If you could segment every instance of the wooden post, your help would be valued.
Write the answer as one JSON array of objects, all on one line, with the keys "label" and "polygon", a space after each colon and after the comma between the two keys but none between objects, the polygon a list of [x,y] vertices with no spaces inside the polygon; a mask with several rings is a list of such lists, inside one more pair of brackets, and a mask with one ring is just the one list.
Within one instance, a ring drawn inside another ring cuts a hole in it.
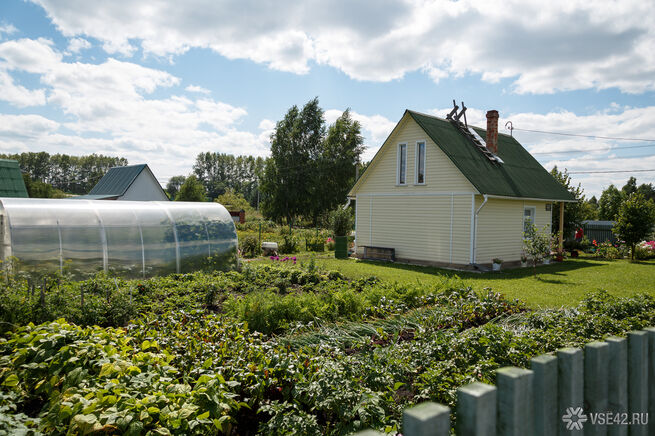
[{"label": "wooden post", "polygon": [[558,431],[558,423],[562,416],[558,412],[558,370],[557,357],[550,355],[542,355],[531,359],[531,369],[534,374],[533,385],[534,399],[534,422],[535,426],[532,434],[536,436],[543,436],[556,435]]},{"label": "wooden post", "polygon": [[564,218],[564,202],[560,202],[560,208],[559,229],[559,235],[558,254],[561,255],[563,254],[563,240]]},{"label": "wooden post", "polygon": [[450,408],[433,402],[427,402],[405,410],[403,414],[403,434],[410,436],[423,436],[421,435],[445,436],[449,435],[450,425]]},{"label": "wooden post", "polygon": [[507,367],[497,370],[497,436],[520,436],[532,434],[533,430],[533,372],[529,370],[512,367]]},{"label": "wooden post", "polygon": [[496,436],[496,409],[497,395],[495,387],[478,382],[460,387],[457,391],[457,400],[456,411],[457,415],[456,432],[458,436]]}]

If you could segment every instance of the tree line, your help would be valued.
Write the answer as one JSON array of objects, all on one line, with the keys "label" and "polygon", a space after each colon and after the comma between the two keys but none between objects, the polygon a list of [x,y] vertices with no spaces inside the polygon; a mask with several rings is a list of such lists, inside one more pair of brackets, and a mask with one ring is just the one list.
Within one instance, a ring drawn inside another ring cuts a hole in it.
[{"label": "tree line", "polygon": [[63,154],[56,154],[52,155],[46,152],[26,152],[18,154],[1,154],[0,158],[17,160],[24,175],[28,192],[32,190],[31,196],[55,196],[47,194],[57,191],[76,195],[87,194],[112,166],[124,166],[128,164],[127,159],[120,157],[114,157],[97,154],[82,156],[74,156]]},{"label": "tree line", "polygon": [[[613,231],[631,246],[633,255],[635,244],[652,233],[655,222],[655,189],[651,183],[638,185],[635,177],[630,177],[624,186],[620,189],[612,185],[604,189],[599,199],[593,196],[587,200],[580,184],[576,186],[572,184],[571,179],[566,169],[561,173],[556,166],[551,171],[551,175],[574,196],[577,202],[565,204],[564,223],[564,235],[567,239],[572,237],[577,228],[581,227],[584,220],[598,220],[617,221]],[[552,230],[556,233],[559,229],[559,203],[554,203],[552,217]]]}]

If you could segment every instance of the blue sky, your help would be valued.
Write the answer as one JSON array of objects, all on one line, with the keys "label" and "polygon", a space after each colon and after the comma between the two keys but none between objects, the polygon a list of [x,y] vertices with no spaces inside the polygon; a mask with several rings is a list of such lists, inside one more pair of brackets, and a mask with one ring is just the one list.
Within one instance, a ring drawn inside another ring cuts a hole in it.
[{"label": "blue sky", "polygon": [[[147,162],[163,184],[173,175],[190,173],[196,153],[206,151],[267,156],[271,130],[288,108],[318,96],[329,123],[348,107],[362,125],[367,148],[364,158],[370,160],[406,108],[444,116],[455,98],[469,106],[469,121],[483,125],[485,110],[498,109],[503,126],[508,119],[518,128],[602,136],[655,139],[655,27],[655,7],[650,2],[516,1],[331,1],[279,2],[197,0],[185,2],[161,0],[136,3],[128,0],[102,1],[6,0],[0,3],[0,148],[2,152],[41,151],[72,154],[102,153],[127,157],[131,163]],[[574,171],[628,170],[624,173],[573,174],[588,195],[596,195],[611,183],[622,185],[631,174],[640,182],[655,183],[655,172],[637,172],[655,168],[655,143],[607,140],[513,132],[548,170],[554,165]],[[572,150],[590,150],[578,153],[554,153]],[[635,144],[648,147],[621,149]]]}]

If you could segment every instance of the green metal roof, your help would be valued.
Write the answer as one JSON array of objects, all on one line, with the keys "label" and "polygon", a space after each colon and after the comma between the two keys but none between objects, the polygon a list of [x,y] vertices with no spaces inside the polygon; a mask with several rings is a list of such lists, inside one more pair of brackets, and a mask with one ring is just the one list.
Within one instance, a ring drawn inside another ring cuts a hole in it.
[{"label": "green metal roof", "polygon": [[[505,162],[501,164],[492,162],[481,153],[474,144],[457,130],[448,120],[407,110],[411,116],[481,194],[511,197],[567,201],[575,201],[574,196],[550,175],[515,138],[502,134],[498,134],[498,156]],[[486,138],[486,130],[473,127],[482,138]]]},{"label": "green metal roof", "polygon": [[80,195],[72,197],[70,197],[71,199],[92,200],[116,199],[119,196],[115,195],[108,194],[100,195],[96,195],[87,194],[83,195]]},{"label": "green metal roof", "polygon": [[138,165],[112,167],[93,188],[88,194],[92,196],[122,196],[142,171],[146,168],[146,164],[140,164]]},{"label": "green metal roof", "polygon": [[15,160],[0,159],[0,197],[13,197],[28,198],[28,193],[26,189],[20,168],[18,162]]}]

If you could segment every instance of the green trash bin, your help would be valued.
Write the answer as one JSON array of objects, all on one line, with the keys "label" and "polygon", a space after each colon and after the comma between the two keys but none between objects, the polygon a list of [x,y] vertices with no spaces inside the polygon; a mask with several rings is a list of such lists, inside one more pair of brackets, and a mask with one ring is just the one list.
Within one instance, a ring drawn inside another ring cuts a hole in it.
[{"label": "green trash bin", "polygon": [[348,258],[348,236],[335,236],[335,258],[340,259],[344,259]]}]

